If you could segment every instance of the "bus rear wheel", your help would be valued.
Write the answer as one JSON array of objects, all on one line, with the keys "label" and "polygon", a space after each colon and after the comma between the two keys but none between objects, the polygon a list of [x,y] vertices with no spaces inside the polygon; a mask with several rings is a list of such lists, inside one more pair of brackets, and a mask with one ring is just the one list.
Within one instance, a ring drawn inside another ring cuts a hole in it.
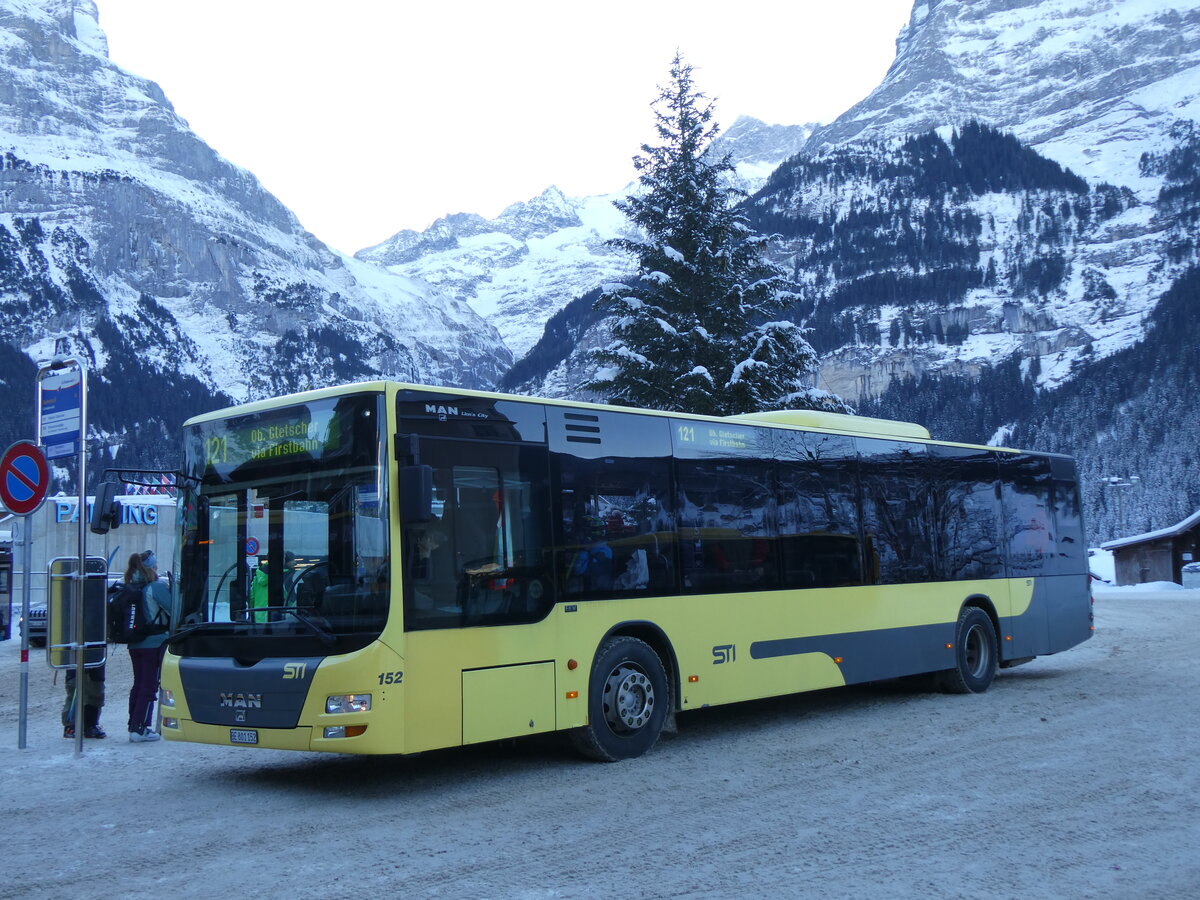
[{"label": "bus rear wheel", "polygon": [[643,641],[630,637],[612,637],[602,645],[594,660],[589,682],[588,705],[588,725],[570,732],[573,742],[578,750],[586,756],[603,761],[613,761],[641,756],[652,748],[661,734],[670,706],[670,695],[665,669],[658,655]]},{"label": "bus rear wheel", "polygon": [[996,632],[990,617],[982,610],[976,607],[965,607],[960,614],[957,625],[955,642],[956,666],[940,674],[939,687],[946,693],[981,693],[987,690],[994,678],[997,670],[998,656]]}]

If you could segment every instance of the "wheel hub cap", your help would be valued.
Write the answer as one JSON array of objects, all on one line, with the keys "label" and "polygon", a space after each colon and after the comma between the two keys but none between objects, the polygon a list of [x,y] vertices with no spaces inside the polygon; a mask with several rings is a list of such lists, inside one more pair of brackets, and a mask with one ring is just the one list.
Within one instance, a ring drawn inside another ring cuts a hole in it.
[{"label": "wheel hub cap", "polygon": [[654,689],[646,675],[637,668],[624,664],[614,669],[606,681],[604,709],[606,719],[614,731],[628,733],[643,727],[651,717],[655,703]]}]

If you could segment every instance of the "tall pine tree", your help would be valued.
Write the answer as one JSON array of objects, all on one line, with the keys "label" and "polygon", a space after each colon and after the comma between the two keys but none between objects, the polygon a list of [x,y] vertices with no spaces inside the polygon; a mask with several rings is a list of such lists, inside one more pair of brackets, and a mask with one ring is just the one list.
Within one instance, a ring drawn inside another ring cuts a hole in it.
[{"label": "tall pine tree", "polygon": [[612,343],[591,353],[599,371],[586,387],[606,397],[610,403],[712,415],[725,415],[769,409],[792,408],[850,411],[838,397],[810,387],[819,359],[799,326],[780,317],[793,298],[782,270],[764,258],[768,237],[755,233],[734,204],[746,195],[732,185],[730,157],[710,160],[705,152],[717,133],[712,104],[693,86],[692,69],[677,52],[670,69],[670,81],[653,104],[659,145],[642,145],[642,154],[634,158],[641,190],[615,204],[634,224],[639,237],[610,241],[637,260],[637,274],[627,283],[607,285],[596,307],[613,317]]}]

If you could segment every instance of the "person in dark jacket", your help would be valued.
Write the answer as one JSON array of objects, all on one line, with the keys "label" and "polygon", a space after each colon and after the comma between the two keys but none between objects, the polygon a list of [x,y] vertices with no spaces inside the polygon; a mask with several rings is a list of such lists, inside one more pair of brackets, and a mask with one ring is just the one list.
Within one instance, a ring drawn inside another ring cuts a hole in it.
[{"label": "person in dark jacket", "polygon": [[[154,704],[158,690],[161,665],[168,633],[165,631],[128,644],[133,673],[133,684],[130,692],[128,729],[130,742],[149,742],[161,740],[161,735],[152,728]],[[156,554],[149,550],[131,555],[124,579],[127,584],[144,585],[142,600],[144,616],[147,622],[158,621],[169,624],[172,605],[170,591],[166,582],[159,579]]]}]

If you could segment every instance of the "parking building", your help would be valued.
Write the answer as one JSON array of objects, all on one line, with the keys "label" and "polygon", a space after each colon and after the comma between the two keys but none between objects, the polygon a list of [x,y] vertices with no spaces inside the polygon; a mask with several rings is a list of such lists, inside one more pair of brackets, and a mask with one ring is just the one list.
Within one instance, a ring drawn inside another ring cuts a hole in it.
[{"label": "parking building", "polygon": [[[39,510],[27,517],[7,515],[0,517],[0,548],[11,553],[11,573],[7,580],[8,594],[0,594],[0,626],[10,621],[9,637],[20,638],[18,629],[26,574],[24,570],[25,553],[21,531],[28,524],[33,541],[30,579],[30,642],[39,646],[45,639],[46,589],[49,563],[59,557],[78,557],[79,513],[78,498],[73,496],[53,496],[47,498]],[[171,568],[175,551],[176,499],[168,494],[141,494],[117,497],[122,509],[120,526],[104,535],[93,534],[85,525],[85,552],[88,556],[106,559],[110,582],[122,576],[130,554],[150,549],[159,557],[162,574]],[[84,515],[89,516],[94,498],[88,496]]]}]

